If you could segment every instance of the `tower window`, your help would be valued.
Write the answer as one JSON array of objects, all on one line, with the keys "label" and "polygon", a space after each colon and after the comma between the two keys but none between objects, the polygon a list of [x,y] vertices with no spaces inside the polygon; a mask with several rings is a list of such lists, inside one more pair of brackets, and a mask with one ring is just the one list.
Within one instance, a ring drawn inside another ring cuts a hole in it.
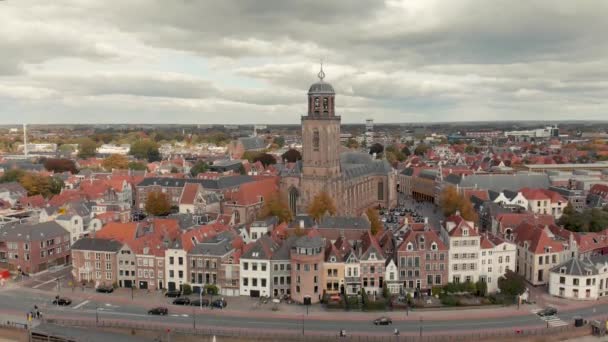
[{"label": "tower window", "polygon": [[320,105],[319,100],[319,99],[320,98],[316,97],[314,99],[314,106],[315,110],[318,110]]},{"label": "tower window", "polygon": [[327,111],[329,106],[328,105],[328,99],[329,98],[325,97],[323,99],[323,110]]},{"label": "tower window", "polygon": [[313,133],[313,137],[312,141],[313,145],[313,150],[315,151],[319,151],[320,139],[319,131],[318,130],[314,130]]}]

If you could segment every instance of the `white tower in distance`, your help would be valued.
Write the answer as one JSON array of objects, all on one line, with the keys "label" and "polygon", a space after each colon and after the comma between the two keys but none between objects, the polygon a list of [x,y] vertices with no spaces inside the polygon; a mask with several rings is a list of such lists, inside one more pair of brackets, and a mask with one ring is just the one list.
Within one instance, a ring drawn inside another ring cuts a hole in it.
[{"label": "white tower in distance", "polygon": [[27,125],[25,124],[23,124],[23,134],[24,150],[24,154],[27,158],[28,154],[27,139]]}]

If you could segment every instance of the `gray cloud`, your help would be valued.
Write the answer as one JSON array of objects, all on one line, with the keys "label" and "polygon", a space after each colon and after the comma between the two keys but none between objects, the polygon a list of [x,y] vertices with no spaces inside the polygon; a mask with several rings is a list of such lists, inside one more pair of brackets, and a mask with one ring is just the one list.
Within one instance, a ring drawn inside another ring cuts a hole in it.
[{"label": "gray cloud", "polygon": [[528,2],[467,0],[414,0],[258,1],[250,0],[192,1],[131,0],[112,3],[96,0],[58,0],[47,3],[23,0],[0,3],[0,104],[0,123],[22,118],[35,122],[49,120],[68,122],[94,121],[173,122],[297,122],[305,107],[305,92],[315,79],[317,59],[325,57],[327,78],[338,92],[338,109],[346,122],[360,122],[370,115],[380,121],[403,121],[513,119],[603,118],[607,109],[608,47],[602,34],[608,30],[608,3],[582,0],[576,1],[533,0]]}]

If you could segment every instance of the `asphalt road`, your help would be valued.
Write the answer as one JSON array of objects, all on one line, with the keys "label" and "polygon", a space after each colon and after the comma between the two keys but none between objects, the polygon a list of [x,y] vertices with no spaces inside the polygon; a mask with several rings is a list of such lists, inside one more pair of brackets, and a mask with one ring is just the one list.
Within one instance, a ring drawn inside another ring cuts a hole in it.
[{"label": "asphalt road", "polygon": [[[421,326],[424,332],[440,333],[485,331],[500,329],[521,329],[541,327],[546,323],[530,311],[529,315],[495,318],[440,321],[432,319],[432,311],[428,313],[422,322],[415,318],[409,319],[403,314],[403,320],[395,320],[392,326],[374,326],[371,321],[344,320],[344,316],[335,320],[322,320],[303,315],[303,319],[287,319],[272,317],[228,317],[215,310],[186,307],[179,307],[168,305],[170,315],[163,317],[146,315],[149,308],[138,307],[133,305],[117,305],[90,300],[75,302],[69,307],[58,307],[51,304],[53,294],[26,294],[17,289],[0,292],[0,313],[25,313],[37,305],[43,313],[48,316],[59,316],[73,319],[104,320],[115,320],[141,322],[159,322],[184,325],[192,324],[193,318],[192,312],[196,313],[194,317],[198,328],[207,327],[237,329],[250,329],[301,332],[303,323],[305,331],[313,331],[321,333],[333,333],[343,328],[351,334],[390,334],[395,327],[405,334],[418,333]],[[558,313],[559,319],[572,324],[574,316],[587,317],[601,315],[608,315],[608,304],[603,304],[596,307]]]}]

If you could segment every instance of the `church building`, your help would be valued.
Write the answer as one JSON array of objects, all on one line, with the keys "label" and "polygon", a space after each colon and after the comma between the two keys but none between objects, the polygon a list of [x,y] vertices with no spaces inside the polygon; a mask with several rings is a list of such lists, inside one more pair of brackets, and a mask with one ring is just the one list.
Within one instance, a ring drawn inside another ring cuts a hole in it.
[{"label": "church building", "polygon": [[323,191],[327,192],[335,203],[338,215],[347,216],[357,216],[363,214],[367,208],[372,206],[395,207],[397,202],[396,181],[396,173],[386,160],[375,160],[366,152],[340,152],[343,148],[340,143],[340,131],[341,117],[335,113],[335,91],[331,84],[324,81],[325,75],[321,66],[319,81],[311,85],[308,92],[308,114],[301,117],[302,127],[302,158],[293,169],[284,169],[281,174],[281,194],[294,214],[304,214],[316,195]]}]

